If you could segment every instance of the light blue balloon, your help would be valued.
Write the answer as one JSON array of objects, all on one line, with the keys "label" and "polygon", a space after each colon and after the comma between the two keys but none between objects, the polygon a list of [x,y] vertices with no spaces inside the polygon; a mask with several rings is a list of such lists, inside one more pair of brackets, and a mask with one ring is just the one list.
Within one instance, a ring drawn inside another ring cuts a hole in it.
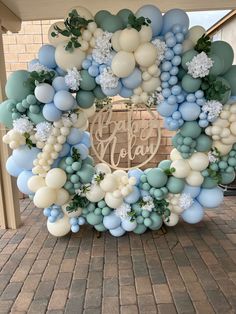
[{"label": "light blue balloon", "polygon": [[131,89],[127,89],[127,88],[123,86],[121,89],[120,93],[119,93],[121,97],[126,98],[131,97],[133,95],[133,91]]},{"label": "light blue balloon", "polygon": [[183,191],[182,190],[182,194],[190,194],[192,198],[196,198],[199,194],[201,190],[202,189],[198,186],[191,186],[186,184]]},{"label": "light blue balloon", "polygon": [[83,144],[77,144],[73,146],[72,145],[71,152],[72,154],[72,149],[73,147],[77,149],[78,149],[80,156],[81,159],[83,160],[87,158],[89,154],[89,151],[87,147]]},{"label": "light blue balloon", "polygon": [[214,208],[219,206],[223,201],[224,195],[222,189],[218,187],[216,187],[211,189],[207,189],[205,188],[201,189],[200,193],[197,198],[198,202],[204,207],[209,208]]},{"label": "light blue balloon", "polygon": [[142,16],[151,20],[151,24],[150,25],[152,29],[153,35],[153,37],[158,36],[161,32],[163,23],[163,19],[161,11],[155,6],[153,5],[145,5],[138,9],[138,10],[135,15],[137,16],[135,17],[140,17]]},{"label": "light blue balloon", "polygon": [[64,157],[68,155],[70,151],[70,147],[71,148],[69,144],[68,143],[64,143],[62,146],[62,149],[59,153],[59,157]]},{"label": "light blue balloon", "polygon": [[45,208],[43,211],[43,215],[47,217],[49,217],[51,214],[51,208]]},{"label": "light blue balloon", "polygon": [[57,66],[55,69],[58,75],[61,76],[65,76],[67,72],[65,71],[61,68]]},{"label": "light blue balloon", "polygon": [[170,116],[177,110],[178,106],[177,104],[173,105],[169,105],[166,101],[164,101],[161,103],[156,107],[158,112],[161,116],[166,117]]},{"label": "light blue balloon", "polygon": [[91,144],[90,133],[86,131],[84,133],[83,131],[83,136],[81,142],[79,143],[83,144],[88,148],[92,147],[91,146]]},{"label": "light blue balloon", "polygon": [[32,172],[32,171],[23,170],[19,175],[17,179],[17,184],[18,188],[22,193],[27,195],[32,194],[32,191],[29,189],[27,184],[29,179],[33,176],[34,176]]},{"label": "light blue balloon", "polygon": [[75,233],[79,232],[80,228],[80,226],[78,225],[73,225],[71,226],[71,230],[74,234]]},{"label": "light blue balloon", "polygon": [[108,229],[115,229],[119,227],[121,223],[121,218],[117,216],[113,211],[112,213],[108,215],[103,218],[103,222],[104,226]]},{"label": "light blue balloon", "polygon": [[61,158],[57,158],[54,162],[53,161],[52,168],[58,168],[61,161]]},{"label": "light blue balloon", "polygon": [[76,101],[75,100],[75,99],[70,92],[63,90],[57,91],[54,97],[54,103],[57,108],[58,109],[63,111],[67,111],[73,109],[74,106]]},{"label": "light blue balloon", "polygon": [[196,201],[194,201],[194,202],[191,207],[190,207],[184,211],[181,215],[184,221],[190,224],[194,224],[199,222],[203,219],[204,215],[204,210],[200,203]]},{"label": "light blue balloon", "polygon": [[53,104],[55,103],[44,104],[42,112],[45,119],[51,122],[57,121],[61,118],[62,112]]},{"label": "light blue balloon", "polygon": [[98,66],[94,65],[93,65],[89,67],[88,71],[89,75],[93,76],[91,77],[97,77],[95,76],[99,75],[99,70]]},{"label": "light blue balloon", "polygon": [[37,157],[37,156],[40,151],[37,147],[27,148],[29,147],[25,145],[23,146],[18,147],[20,148],[14,149],[12,154],[13,160],[17,166],[24,169],[25,170],[31,170],[33,167],[33,162]]},{"label": "light blue balloon", "polygon": [[141,197],[150,196],[149,192],[144,190],[140,190],[141,196]]},{"label": "light blue balloon", "polygon": [[56,77],[53,81],[52,84],[52,85],[56,91],[58,91],[63,90],[68,91],[69,89],[65,82],[65,78],[61,76]]},{"label": "light blue balloon", "polygon": [[183,119],[186,121],[195,121],[199,116],[201,112],[201,110],[199,106],[195,103],[185,102],[179,106],[179,110],[181,114]]},{"label": "light blue balloon", "polygon": [[82,63],[82,68],[88,70],[92,63],[91,60],[85,59]]},{"label": "light blue balloon", "polygon": [[43,45],[39,50],[38,54],[39,62],[43,65],[44,65],[49,68],[55,68],[57,65],[55,59],[55,47],[51,45],[47,44],[48,45]]},{"label": "light blue balloon", "polygon": [[121,79],[122,85],[127,88],[132,90],[133,89],[137,88],[142,82],[142,75],[141,71],[137,68],[134,69],[134,70],[128,77]]},{"label": "light blue balloon", "polygon": [[133,185],[133,190],[129,195],[124,198],[125,202],[129,204],[133,204],[137,202],[139,200],[140,196],[140,191],[138,187],[134,186]]},{"label": "light blue balloon", "polygon": [[67,137],[67,143],[71,145],[74,145],[80,143],[83,137],[83,131],[77,128],[71,128],[69,135]]},{"label": "light blue balloon", "polygon": [[107,96],[115,96],[119,94],[121,90],[122,86],[121,82],[119,80],[118,85],[116,88],[102,88],[103,93]]},{"label": "light blue balloon", "polygon": [[189,18],[187,14],[183,10],[179,9],[171,9],[164,14],[163,21],[162,34],[165,34],[171,30],[173,26],[177,24],[188,29],[189,25]]},{"label": "light blue balloon", "polygon": [[143,175],[143,171],[141,169],[137,168],[133,169],[132,169],[128,171],[128,175],[129,179],[131,177],[135,177],[136,181],[136,185],[139,185],[140,181],[140,177]]},{"label": "light blue balloon", "polygon": [[6,165],[6,169],[7,171],[11,176],[18,177],[19,175],[23,170],[22,168],[18,167],[14,161],[13,157],[11,155],[7,160]]},{"label": "light blue balloon", "polygon": [[109,230],[112,235],[116,237],[119,237],[125,234],[126,231],[120,226],[118,228],[112,229]]}]

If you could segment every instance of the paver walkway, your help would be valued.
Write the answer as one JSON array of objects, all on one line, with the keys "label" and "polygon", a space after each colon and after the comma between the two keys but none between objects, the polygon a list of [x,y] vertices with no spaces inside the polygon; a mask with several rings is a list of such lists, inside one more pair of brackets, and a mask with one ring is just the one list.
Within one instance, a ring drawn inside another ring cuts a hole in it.
[{"label": "paver walkway", "polygon": [[226,197],[224,206],[219,209],[208,211],[203,222],[193,226],[182,223],[175,227],[168,229],[168,233],[164,235],[160,232],[148,232],[140,236],[132,234],[124,236],[118,239],[111,236],[107,233],[98,238],[95,232],[89,227],[83,227],[81,232],[58,239],[48,234],[45,221],[41,210],[33,208],[32,204],[27,200],[21,201],[23,225],[18,231],[6,230],[0,230],[0,313],[40,313],[112,314],[161,313],[165,314],[180,313],[199,313],[203,314],[214,313],[236,313],[236,197]]}]

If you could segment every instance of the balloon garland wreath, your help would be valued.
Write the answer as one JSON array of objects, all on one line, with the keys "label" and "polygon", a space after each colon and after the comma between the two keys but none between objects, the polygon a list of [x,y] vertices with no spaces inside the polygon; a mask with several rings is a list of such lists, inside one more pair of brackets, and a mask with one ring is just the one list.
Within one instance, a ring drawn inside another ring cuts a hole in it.
[{"label": "balloon garland wreath", "polygon": [[[39,48],[38,59],[30,62],[28,71],[22,70],[12,73],[6,84],[7,100],[0,105],[0,120],[9,130],[2,140],[14,151],[5,164],[9,174],[16,177],[19,190],[30,196],[37,207],[44,208],[49,233],[60,237],[71,231],[78,232],[81,225],[88,223],[99,231],[109,230],[113,236],[122,236],[127,230],[140,234],[148,229],[157,230],[164,223],[169,226],[177,225],[180,215],[189,224],[200,222],[204,215],[204,207],[214,208],[223,201],[223,193],[218,184],[228,184],[234,180],[236,167],[236,76],[236,65],[232,66],[234,54],[230,45],[223,41],[212,42],[200,25],[189,29],[189,19],[186,13],[179,9],[173,9],[162,15],[159,9],[152,5],[144,5],[135,14],[126,8],[114,15],[103,9],[94,16],[84,7],[76,7],[70,11],[64,22],[56,22],[49,30],[49,44]],[[93,102],[115,95],[131,99],[133,105],[145,104],[156,107],[160,115],[164,117],[165,128],[176,131],[170,159],[161,161],[156,168],[144,170],[131,169],[127,172],[120,170],[112,171],[106,164],[95,164],[89,155],[90,135],[87,131],[88,119],[97,111]]]}]

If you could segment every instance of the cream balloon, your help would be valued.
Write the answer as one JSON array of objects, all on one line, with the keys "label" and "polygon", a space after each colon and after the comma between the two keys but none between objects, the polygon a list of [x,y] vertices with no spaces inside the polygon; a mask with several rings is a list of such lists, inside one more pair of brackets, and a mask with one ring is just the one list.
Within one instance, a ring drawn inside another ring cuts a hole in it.
[{"label": "cream balloon", "polygon": [[173,161],[177,160],[182,159],[182,157],[179,151],[175,148],[171,151],[170,155],[170,159]]},{"label": "cream balloon", "polygon": [[114,191],[117,187],[117,181],[116,177],[112,174],[107,174],[103,180],[101,181],[100,186],[102,190],[106,192],[110,192]]},{"label": "cream balloon", "polygon": [[164,224],[171,227],[176,225],[178,223],[179,219],[179,215],[178,215],[175,213],[171,213],[169,217],[167,217],[169,218],[164,220]]},{"label": "cream balloon", "polygon": [[59,189],[63,187],[66,182],[67,178],[65,171],[59,168],[52,168],[47,174],[45,180],[47,186],[52,188],[55,189]]},{"label": "cream balloon", "polygon": [[114,197],[112,193],[106,193],[105,197],[105,201],[108,206],[112,208],[117,208],[122,205],[123,201],[123,200],[122,196],[121,198],[118,198]]},{"label": "cream balloon", "polygon": [[81,109],[85,114],[87,117],[88,118],[92,117],[95,113],[96,111],[96,106],[94,105],[89,108],[87,109]]},{"label": "cream balloon", "polygon": [[119,37],[122,31],[120,30],[119,30],[114,33],[113,34],[111,40],[112,46],[114,50],[118,52],[119,51],[121,50],[121,47],[119,43]]},{"label": "cream balloon", "polygon": [[152,28],[149,26],[143,25],[141,28],[140,32],[139,30],[139,35],[140,43],[143,43],[150,42],[152,38]]},{"label": "cream balloon", "polygon": [[183,43],[182,49],[182,53],[183,53],[194,48],[195,44],[190,40],[192,39],[185,39]]},{"label": "cream balloon", "polygon": [[96,173],[100,173],[98,172],[102,173],[109,174],[111,173],[111,169],[107,164],[103,163],[99,163],[95,165],[95,169]]},{"label": "cream balloon", "polygon": [[232,122],[234,123],[231,123],[230,128],[230,132],[231,130],[232,134],[236,135],[236,122]]},{"label": "cream balloon", "polygon": [[148,92],[146,93],[151,92],[152,92],[156,90],[161,84],[160,79],[156,77],[151,77],[149,80],[145,81],[142,83],[142,87],[143,91]]},{"label": "cream balloon", "polygon": [[154,64],[156,60],[157,56],[157,50],[155,46],[151,43],[142,43],[137,49],[134,54],[136,62],[141,66],[144,67],[148,67]]},{"label": "cream balloon", "polygon": [[35,175],[37,176],[32,176],[28,181],[27,183],[28,187],[32,192],[36,192],[39,189],[44,186],[46,186],[45,181],[45,179],[43,177],[39,176]]},{"label": "cream balloon", "polygon": [[71,226],[69,222],[69,217],[66,215],[64,215],[63,218],[60,219],[53,223],[49,223],[51,222],[47,221],[47,228],[50,234],[51,234],[56,237],[60,237],[64,236],[70,232]]},{"label": "cream balloon", "polygon": [[182,159],[178,159],[178,160],[173,161],[170,167],[170,168],[174,168],[176,170],[173,173],[174,176],[178,178],[184,178],[188,176],[191,170],[191,169],[188,162],[186,160]]},{"label": "cream balloon", "polygon": [[36,192],[34,196],[33,201],[36,207],[43,208],[49,207],[53,204],[55,203],[57,195],[56,194],[56,190],[46,186],[39,188]]},{"label": "cream balloon", "polygon": [[198,39],[202,37],[206,32],[206,31],[202,26],[198,25],[194,26],[189,29],[188,35],[188,38],[195,44],[197,44]]},{"label": "cream balloon", "polygon": [[119,51],[114,57],[112,60],[111,68],[113,73],[118,77],[123,78],[129,76],[133,71],[135,67],[135,59],[133,54],[129,52],[123,51]]},{"label": "cream balloon", "polygon": [[224,138],[221,139],[222,143],[226,145],[231,145],[235,143],[236,143],[236,137],[234,135],[230,134],[228,137]]},{"label": "cream balloon", "polygon": [[75,67],[78,69],[81,69],[82,63],[86,56],[85,52],[83,51],[79,48],[74,48],[73,51],[69,51],[65,50],[65,46],[67,45],[67,42],[63,42],[58,44],[55,51],[55,58],[57,65],[66,71]]},{"label": "cream balloon", "polygon": [[201,174],[200,172],[196,171],[191,171],[186,179],[185,179],[187,183],[188,184],[192,186],[199,186],[203,183],[204,179],[204,178]]},{"label": "cream balloon", "polygon": [[119,36],[119,44],[122,50],[129,52],[134,52],[138,47],[140,43],[140,40],[139,33],[136,29],[132,28],[125,28],[127,29],[122,30]]},{"label": "cream balloon", "polygon": [[97,29],[97,25],[94,21],[89,23],[88,24],[87,29],[93,34],[96,30]]},{"label": "cream balloon", "polygon": [[86,192],[86,197],[90,202],[94,202],[94,203],[98,202],[104,198],[105,194],[105,193],[98,184],[93,184],[92,186],[91,184],[89,191]]},{"label": "cream balloon", "polygon": [[57,192],[55,204],[62,206],[63,205],[67,203],[70,197],[69,193],[68,192],[68,191],[63,188],[62,188],[58,190],[57,191]]},{"label": "cream balloon", "polygon": [[219,141],[215,141],[217,142],[214,142],[214,147],[216,147],[223,156],[228,154],[232,148],[232,145],[226,145]]},{"label": "cream balloon", "polygon": [[195,152],[188,160],[189,164],[191,168],[192,169],[196,171],[202,171],[206,169],[209,164],[209,160],[207,155],[203,153],[199,152]]},{"label": "cream balloon", "polygon": [[82,6],[76,6],[72,7],[69,11],[68,10],[65,17],[66,19],[71,11],[72,13],[72,10],[76,10],[80,17],[85,18],[87,20],[92,20],[94,19],[92,13],[86,8]]},{"label": "cream balloon", "polygon": [[56,32],[55,28],[58,27],[61,29],[65,29],[65,25],[64,22],[60,21],[53,23],[50,27],[48,31],[48,39],[50,44],[56,47],[59,44],[68,40],[68,37],[64,36],[61,34],[59,34],[55,37],[54,38],[51,34],[54,32]]}]

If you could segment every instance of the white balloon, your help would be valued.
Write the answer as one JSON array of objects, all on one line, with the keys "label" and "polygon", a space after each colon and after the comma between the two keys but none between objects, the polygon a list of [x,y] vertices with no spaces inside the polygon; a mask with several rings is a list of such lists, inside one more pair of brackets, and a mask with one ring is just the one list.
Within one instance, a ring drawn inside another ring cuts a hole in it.
[{"label": "white balloon", "polygon": [[106,174],[111,173],[111,169],[107,164],[103,163],[99,163],[95,165],[95,169],[96,173],[100,173],[98,172],[104,173]]},{"label": "white balloon", "polygon": [[104,198],[105,194],[105,193],[98,184],[93,184],[92,186],[91,184],[89,191],[86,192],[86,196],[89,201],[92,202],[98,202]]},{"label": "white balloon", "polygon": [[112,174],[106,174],[105,178],[101,181],[100,186],[103,191],[107,192],[111,192],[117,189],[117,181],[116,177]]},{"label": "white balloon", "polygon": [[36,191],[36,192],[33,200],[36,207],[43,208],[49,207],[56,202],[56,190],[49,187],[45,186],[40,188]]},{"label": "white balloon", "polygon": [[45,181],[48,187],[50,187],[54,189],[59,189],[63,187],[66,182],[67,178],[66,174],[64,170],[59,168],[53,168],[48,172],[46,176]]},{"label": "white balloon", "polygon": [[73,51],[69,51],[65,50],[65,46],[67,45],[67,42],[64,42],[57,45],[55,53],[55,58],[57,65],[66,71],[75,67],[78,69],[81,69],[82,63],[86,56],[85,52],[83,51],[79,48],[73,48]]},{"label": "white balloon", "polygon": [[177,160],[182,159],[182,157],[179,151],[175,148],[171,151],[170,155],[170,159],[173,161]]},{"label": "white balloon", "polygon": [[67,203],[70,197],[69,193],[68,192],[68,191],[63,188],[62,188],[58,190],[57,191],[57,192],[55,204],[62,206],[63,205]]},{"label": "white balloon", "polygon": [[155,46],[151,43],[142,43],[137,49],[134,54],[136,62],[141,66],[144,67],[148,67],[154,64],[156,60],[157,56],[157,50]]},{"label": "white balloon", "polygon": [[138,47],[140,43],[140,40],[139,33],[136,29],[132,28],[125,28],[127,29],[122,30],[119,36],[119,44],[122,50],[129,52],[134,52]]},{"label": "white balloon", "polygon": [[59,34],[55,37],[51,36],[52,32],[56,32],[55,27],[58,27],[62,29],[66,29],[65,28],[64,22],[60,21],[53,23],[50,27],[48,33],[48,39],[50,44],[56,47],[59,43],[66,42],[64,41],[68,40],[68,37],[64,36],[61,34]]},{"label": "white balloon", "polygon": [[47,221],[47,226],[49,233],[53,235],[54,236],[59,237],[64,236],[70,232],[70,230],[71,226],[69,222],[69,217],[65,215],[60,219],[53,223],[49,223],[51,222]]},{"label": "white balloon", "polygon": [[175,169],[175,171],[173,173],[174,176],[178,178],[184,178],[188,176],[191,170],[191,169],[188,162],[186,160],[182,159],[178,159],[178,160],[173,161],[170,167]]},{"label": "white balloon", "polygon": [[92,13],[86,8],[82,6],[75,6],[71,8],[70,7],[69,11],[67,11],[65,18],[67,18],[69,14],[72,10],[76,10],[80,17],[85,18],[87,20],[92,20],[94,19]]},{"label": "white balloon", "polygon": [[179,215],[178,215],[175,213],[171,213],[169,217],[167,217],[169,218],[164,220],[164,224],[171,227],[176,225],[178,223],[179,219]]},{"label": "white balloon", "polygon": [[27,184],[29,189],[33,192],[35,192],[40,188],[44,186],[46,186],[45,181],[45,179],[43,177],[39,176],[33,176],[28,180]]},{"label": "white balloon", "polygon": [[195,152],[188,160],[190,166],[193,170],[198,171],[202,171],[206,169],[209,164],[209,159],[207,155],[203,153],[199,152]]},{"label": "white balloon", "polygon": [[203,36],[206,32],[206,31],[202,26],[198,25],[194,26],[189,29],[188,35],[188,38],[195,44],[197,44],[198,39]]},{"label": "white balloon", "polygon": [[152,28],[149,26],[144,25],[141,27],[141,31],[140,29],[139,34],[140,42],[143,43],[151,41],[152,37]]},{"label": "white balloon", "polygon": [[199,186],[203,183],[204,179],[204,178],[201,174],[200,172],[196,171],[191,171],[187,177],[186,176],[186,181],[189,185],[194,186]]},{"label": "white balloon", "polygon": [[160,79],[156,77],[151,77],[149,80],[145,81],[142,83],[142,87],[143,91],[148,92],[152,92],[158,88],[161,84]]},{"label": "white balloon", "polygon": [[114,194],[107,192],[109,193],[106,193],[105,197],[105,201],[108,206],[112,208],[117,208],[122,205],[123,201],[123,198],[117,198],[112,195]]},{"label": "white balloon", "polygon": [[114,33],[113,34],[111,40],[112,46],[114,50],[118,52],[119,50],[120,52],[121,48],[119,42],[119,37],[122,31],[120,30],[119,30]]},{"label": "white balloon", "polygon": [[112,72],[118,77],[123,78],[128,76],[134,71],[135,65],[135,59],[133,53],[128,52],[124,51],[119,51],[114,57],[112,60],[111,69],[112,67]]}]

